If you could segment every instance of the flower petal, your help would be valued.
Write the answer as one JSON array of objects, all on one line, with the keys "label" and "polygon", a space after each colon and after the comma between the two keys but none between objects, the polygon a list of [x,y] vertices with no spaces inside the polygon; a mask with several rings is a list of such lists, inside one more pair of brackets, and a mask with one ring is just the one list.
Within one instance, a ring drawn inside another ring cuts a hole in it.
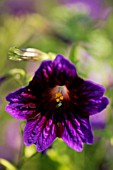
[{"label": "flower petal", "polygon": [[70,89],[70,94],[71,98],[74,108],[74,110],[76,110],[78,114],[85,115],[92,115],[102,111],[102,110],[106,108],[109,102],[108,98],[107,97],[103,97],[104,91],[105,93],[105,88],[102,86],[89,81],[85,81],[82,79],[78,78],[78,79],[75,84],[75,85],[71,91]]},{"label": "flower petal", "polygon": [[67,114],[69,115],[65,114],[64,122],[63,120],[64,127],[64,131],[62,135],[62,138],[67,145],[71,148],[79,152],[81,152],[83,148],[83,143],[92,144],[93,142],[93,137],[91,127],[89,123],[89,118],[87,117],[79,118],[81,117],[77,116],[76,117],[71,113]]},{"label": "flower petal", "polygon": [[27,87],[23,87],[25,88],[22,88],[14,92],[9,94],[6,98],[6,100],[10,102],[6,107],[6,111],[8,112],[14,117],[18,119],[22,119],[23,120],[29,118],[31,116],[33,116],[36,110],[36,102],[37,104],[36,100],[37,101],[35,96],[33,94],[32,96],[31,90]]},{"label": "flower petal", "polygon": [[38,69],[35,73],[35,77],[34,75],[32,82],[31,80],[30,85],[33,90],[35,94],[39,94],[42,90],[43,91],[49,87],[50,89],[51,85],[53,88],[52,81],[52,75],[53,71],[52,67],[53,69],[53,64],[51,60],[46,60],[45,62],[44,60]]},{"label": "flower petal", "polygon": [[105,89],[104,87],[100,85],[90,81],[84,80],[83,79],[82,84],[79,84],[79,86],[77,90],[82,93],[79,93],[80,96],[90,98],[97,99],[97,100],[104,95]]},{"label": "flower petal", "polygon": [[68,60],[62,56],[63,55],[58,54],[53,62],[54,72],[54,77],[56,84],[60,85],[64,85],[68,86],[70,83],[71,85],[71,83],[76,76],[77,75],[75,66]]},{"label": "flower petal", "polygon": [[83,117],[77,116],[77,119],[80,123],[80,128],[82,132],[84,135],[83,139],[84,137],[84,142],[87,144],[93,144],[93,135],[91,127],[89,120],[89,116],[85,117],[87,116]]},{"label": "flower petal", "polygon": [[55,125],[52,120],[53,119],[47,119],[44,115],[43,117],[40,113],[38,117],[36,118],[38,119],[32,120],[32,119],[27,122],[24,132],[24,141],[27,146],[32,144],[36,144],[37,151],[40,152],[41,152],[48,148],[52,143],[56,137],[56,129]]}]

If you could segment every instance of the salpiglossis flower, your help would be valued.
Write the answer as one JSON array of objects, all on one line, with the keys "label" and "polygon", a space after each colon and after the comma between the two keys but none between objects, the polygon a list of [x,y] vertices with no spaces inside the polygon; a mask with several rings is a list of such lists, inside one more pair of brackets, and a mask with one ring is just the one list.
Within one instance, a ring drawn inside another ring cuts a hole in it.
[{"label": "salpiglossis flower", "polygon": [[48,148],[57,137],[62,138],[65,143],[71,148],[79,152],[82,151],[84,143],[89,144],[93,144],[93,136],[89,120],[89,116],[97,113],[103,110],[107,106],[109,102],[107,97],[103,97],[104,91],[105,93],[105,88],[102,86],[86,80],[84,80],[77,75],[76,69],[74,65],[69,61],[59,54],[53,61],[49,60],[43,61],[38,69],[29,85],[9,94],[6,98],[10,103],[7,105],[6,110],[8,112],[14,117],[18,119],[27,120],[26,126],[24,130],[24,141],[26,145],[36,144],[37,151],[41,152]]}]

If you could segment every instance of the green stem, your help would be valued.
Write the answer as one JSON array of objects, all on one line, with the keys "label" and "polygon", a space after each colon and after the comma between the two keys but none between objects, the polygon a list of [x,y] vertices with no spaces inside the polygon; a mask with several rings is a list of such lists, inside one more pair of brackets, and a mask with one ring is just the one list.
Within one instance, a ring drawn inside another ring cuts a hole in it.
[{"label": "green stem", "polygon": [[4,159],[0,158],[0,164],[6,167],[6,170],[17,170],[17,168],[8,161]]},{"label": "green stem", "polygon": [[21,164],[19,168],[21,168],[25,163],[30,161],[33,157],[37,155],[37,152],[34,153],[34,154],[25,160],[24,158],[23,161],[22,160]]},{"label": "green stem", "polygon": [[22,149],[20,153],[19,154],[19,161],[17,166],[19,170],[20,169],[21,169],[23,163],[25,158],[25,145],[22,144]]}]

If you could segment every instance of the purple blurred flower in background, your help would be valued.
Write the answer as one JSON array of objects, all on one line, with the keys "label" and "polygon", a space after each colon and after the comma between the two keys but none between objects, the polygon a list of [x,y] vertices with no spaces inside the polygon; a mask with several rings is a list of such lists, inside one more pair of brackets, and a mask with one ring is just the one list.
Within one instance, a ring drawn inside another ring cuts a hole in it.
[{"label": "purple blurred flower in background", "polygon": [[106,17],[109,13],[110,12],[110,8],[106,8],[105,5],[105,4],[103,0],[92,0],[94,1],[88,0],[59,0],[60,2],[66,5],[71,6],[72,4],[72,8],[75,3],[75,7],[79,9],[80,10],[83,8],[87,10],[91,16],[95,19],[105,19]]},{"label": "purple blurred flower in background", "polygon": [[[6,13],[10,13],[15,15],[19,15],[24,14],[32,13],[36,12],[36,8],[34,7],[36,7],[35,2],[37,1],[33,0],[7,0],[2,3],[2,7],[1,10]],[[39,2],[38,3],[39,5]]]},{"label": "purple blurred flower in background", "polygon": [[[13,149],[13,150],[20,151],[20,150],[22,147],[22,135],[20,131],[20,126],[19,122],[10,122],[6,127],[5,131],[6,139],[6,145]],[[14,139],[16,140],[13,140]]]},{"label": "purple blurred flower in background", "polygon": [[102,96],[106,89],[102,86],[89,81],[84,80],[78,76],[76,70],[75,66],[61,55],[59,54],[53,61],[49,60],[43,61],[29,85],[9,94],[6,98],[10,103],[7,105],[6,110],[14,117],[18,119],[27,120],[26,126],[24,130],[24,141],[26,145],[36,144],[37,150],[39,152],[43,151],[49,147],[55,139],[57,137],[62,138],[67,145],[75,150],[79,152],[82,151],[84,143],[91,144],[93,143],[93,136],[89,120],[89,116],[97,113],[102,111],[107,106],[109,102],[107,98]]},{"label": "purple blurred flower in background", "polygon": [[98,130],[98,129],[102,130],[105,129],[106,125],[107,116],[107,112],[105,110],[103,111],[98,114],[94,115],[90,117],[91,127],[92,125],[93,130]]},{"label": "purple blurred flower in background", "polygon": [[22,134],[20,132],[20,128],[19,130],[20,125],[18,121],[14,122],[15,121],[10,121],[12,122],[7,123],[7,125],[4,130],[4,141],[2,138],[0,142],[1,142],[0,147],[0,157],[12,162],[17,162],[17,161],[20,156],[20,154],[22,150],[22,142],[23,142],[22,138]]},{"label": "purple blurred flower in background", "polygon": [[12,152],[12,149],[7,146],[3,145],[0,145],[0,158],[2,158],[8,160],[12,162],[14,160],[15,154],[13,150]]},{"label": "purple blurred flower in background", "polygon": [[8,78],[6,76],[2,76],[1,78],[0,76],[0,85]]},{"label": "purple blurred flower in background", "polygon": [[[5,76],[1,76],[0,79],[0,85],[1,87],[2,83],[8,78]],[[0,108],[1,110],[2,103],[2,99],[0,97]]]}]

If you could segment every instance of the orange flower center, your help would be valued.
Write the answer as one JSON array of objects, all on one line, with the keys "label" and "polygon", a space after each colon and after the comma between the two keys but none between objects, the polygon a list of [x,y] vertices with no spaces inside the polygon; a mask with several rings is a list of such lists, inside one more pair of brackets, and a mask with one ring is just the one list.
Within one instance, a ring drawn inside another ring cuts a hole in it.
[{"label": "orange flower center", "polygon": [[63,86],[58,86],[58,85],[54,87],[51,91],[51,95],[53,100],[55,100],[57,104],[56,103],[56,107],[60,107],[62,105],[62,101],[64,100],[68,100],[69,98],[69,92],[66,86],[65,85]]}]

